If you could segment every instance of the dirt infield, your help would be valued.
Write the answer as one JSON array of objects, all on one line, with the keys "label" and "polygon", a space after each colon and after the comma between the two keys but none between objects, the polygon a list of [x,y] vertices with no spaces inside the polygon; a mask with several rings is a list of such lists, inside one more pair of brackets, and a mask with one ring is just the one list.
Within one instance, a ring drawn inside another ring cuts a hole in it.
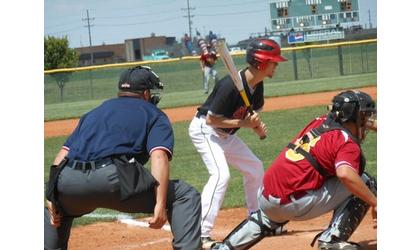
[{"label": "dirt infield", "polygon": [[[289,109],[320,105],[329,104],[333,96],[340,92],[338,91],[333,91],[329,92],[298,95],[280,97],[266,98],[265,100],[264,111],[284,110]],[[68,119],[70,120],[65,120],[46,122],[44,124],[44,138],[66,135],[69,135],[77,125],[78,119]],[[162,110],[168,115],[171,122],[191,120],[195,113],[197,106],[192,106],[188,107],[172,108]],[[367,87],[358,89],[371,95],[375,100],[377,95],[377,91],[376,87]]]},{"label": "dirt infield", "polygon": [[[69,250],[76,250],[94,249],[109,250],[138,250],[142,249],[155,250],[167,250],[171,249],[171,242],[172,238],[171,233],[161,230],[156,230],[132,226],[116,222],[109,223],[99,223],[86,226],[82,226],[73,228],[69,243]],[[286,226],[288,231],[285,235],[266,238],[252,248],[257,250],[276,249],[292,250],[317,249],[311,247],[310,244],[315,235],[327,227],[332,214],[328,214],[308,221],[298,222],[292,221]],[[214,230],[214,239],[221,240],[238,224],[245,218],[247,212],[245,208],[229,209],[221,210],[217,218]],[[372,250],[377,249],[376,236],[376,231],[373,227],[370,210],[350,240],[359,243],[366,250]]]},{"label": "dirt infield", "polygon": [[[162,230],[156,230],[127,225],[119,222],[109,222],[105,223],[98,223],[85,226],[80,226],[73,228],[69,243],[69,250],[99,249],[104,250],[136,250],[140,249],[157,250],[171,249],[171,243],[172,237],[169,232]],[[314,249],[309,245],[315,235],[327,227],[332,214],[328,214],[312,220],[300,222],[290,222],[287,226],[288,232],[286,235],[266,238],[251,249],[271,249],[280,249],[295,250]],[[267,98],[264,107],[264,111],[281,110],[327,104],[332,100],[330,99],[340,91],[333,91],[331,92],[319,93],[271,98]],[[242,208],[220,210],[212,236],[218,240],[222,240],[236,225],[246,218],[246,209]],[[368,214],[350,240],[357,242],[362,245],[364,249],[370,250],[377,249],[376,241],[377,237],[369,211]],[[77,119],[71,120],[44,122],[44,134],[45,138],[70,134],[77,124]],[[196,106],[193,107],[188,107],[165,109],[164,111],[172,122],[190,120],[196,112]],[[376,87],[359,88],[360,90],[370,94],[375,100],[377,96],[377,91]]]}]

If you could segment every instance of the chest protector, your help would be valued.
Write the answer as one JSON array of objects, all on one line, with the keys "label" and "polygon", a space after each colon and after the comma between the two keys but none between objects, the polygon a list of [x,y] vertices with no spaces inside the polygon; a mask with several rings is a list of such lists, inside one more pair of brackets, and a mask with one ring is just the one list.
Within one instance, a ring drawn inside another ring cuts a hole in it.
[{"label": "chest protector", "polygon": [[[303,136],[298,143],[299,144],[289,143],[287,146],[288,148],[293,150],[294,152],[303,156],[315,169],[319,174],[326,178],[330,176],[327,172],[309,152],[305,150],[302,146],[319,137],[324,133],[334,130],[341,130],[347,133],[352,139],[352,140],[356,142],[360,149],[360,144],[359,140],[351,134],[349,130],[344,127],[333,119],[333,114],[330,114],[324,122],[318,127],[312,129]],[[364,172],[366,161],[364,156],[362,150],[360,150],[361,154],[360,159],[360,167],[359,176]]]}]

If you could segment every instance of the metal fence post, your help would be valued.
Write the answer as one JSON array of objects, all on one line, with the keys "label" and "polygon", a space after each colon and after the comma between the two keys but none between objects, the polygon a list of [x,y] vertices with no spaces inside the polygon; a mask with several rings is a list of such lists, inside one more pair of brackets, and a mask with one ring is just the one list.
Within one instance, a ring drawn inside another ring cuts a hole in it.
[{"label": "metal fence post", "polygon": [[338,48],[338,53],[339,67],[339,71],[341,76],[345,75],[344,74],[343,65],[343,60],[342,47],[340,46],[336,47]]},{"label": "metal fence post", "polygon": [[364,45],[360,45],[361,51],[361,61],[362,69],[362,73],[365,73],[364,59],[363,46]]},{"label": "metal fence post", "polygon": [[89,70],[89,74],[90,90],[90,98],[92,101],[93,97],[93,85],[92,74],[92,70]]},{"label": "metal fence post", "polygon": [[365,45],[366,55],[366,64],[367,72],[369,72],[369,59],[368,54],[369,48],[368,50],[368,45]]},{"label": "metal fence post", "polygon": [[349,61],[349,74],[352,74],[353,73],[352,68],[352,53],[351,49],[352,49],[349,45],[348,50],[348,52],[346,54],[348,55]]},{"label": "metal fence post", "polygon": [[[296,50],[293,50],[292,53],[293,60],[294,76],[295,80],[298,80],[298,73],[297,66],[298,68],[297,64],[297,61]],[[295,46],[296,45],[292,46],[295,47]]]}]

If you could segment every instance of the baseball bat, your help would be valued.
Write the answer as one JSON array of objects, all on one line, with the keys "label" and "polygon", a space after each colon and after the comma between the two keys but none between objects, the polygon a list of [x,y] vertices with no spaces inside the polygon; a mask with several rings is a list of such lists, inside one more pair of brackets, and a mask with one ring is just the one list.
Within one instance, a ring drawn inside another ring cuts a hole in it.
[{"label": "baseball bat", "polygon": [[[251,105],[247,96],[241,80],[239,77],[239,74],[231,56],[228,50],[224,41],[223,40],[219,40],[216,44],[216,49],[220,56],[227,70],[233,81],[235,86],[238,90],[242,99],[244,102],[246,107],[249,111],[252,116],[254,112],[254,111]],[[264,131],[261,127],[262,126],[258,126],[256,129],[257,134],[259,135],[261,140],[265,139],[266,135]]]}]

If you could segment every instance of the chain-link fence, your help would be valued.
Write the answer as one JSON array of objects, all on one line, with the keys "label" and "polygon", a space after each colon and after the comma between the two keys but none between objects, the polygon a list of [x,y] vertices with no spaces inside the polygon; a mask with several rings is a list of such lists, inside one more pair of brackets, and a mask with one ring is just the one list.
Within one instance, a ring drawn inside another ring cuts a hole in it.
[{"label": "chain-link fence", "polygon": [[[127,68],[137,64],[146,64],[152,67],[154,71],[158,73],[165,86],[166,93],[196,90],[202,89],[202,75],[199,64],[199,57],[189,57],[176,60],[153,62],[141,62],[116,64],[69,69],[45,71],[44,82],[44,96],[45,104],[64,103],[103,99],[115,97],[117,89],[117,83],[121,72]],[[341,76],[377,72],[377,43],[376,39],[362,41],[297,47],[283,49],[282,53],[289,61],[280,64],[274,77],[265,81],[265,85],[274,82],[280,82]],[[238,69],[246,67],[245,54],[239,53],[233,57]],[[220,76],[227,74],[222,62],[217,62],[216,68]]]}]

